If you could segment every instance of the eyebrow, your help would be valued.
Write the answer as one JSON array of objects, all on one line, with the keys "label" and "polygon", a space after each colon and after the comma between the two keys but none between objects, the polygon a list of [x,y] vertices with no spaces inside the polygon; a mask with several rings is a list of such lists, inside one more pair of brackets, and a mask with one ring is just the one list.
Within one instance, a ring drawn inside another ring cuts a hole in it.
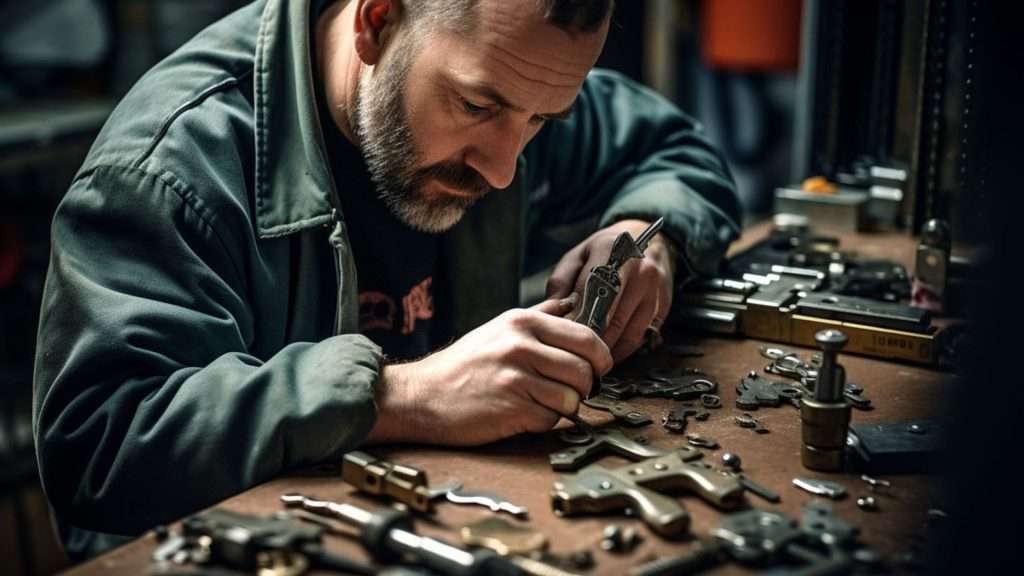
[{"label": "eyebrow", "polygon": [[[523,113],[524,109],[511,103],[503,96],[492,85],[482,82],[468,82],[453,79],[452,83],[491,101],[503,108]],[[568,118],[571,114],[575,102],[563,110],[554,113],[542,114],[538,114],[535,116],[546,119],[560,120]]]}]

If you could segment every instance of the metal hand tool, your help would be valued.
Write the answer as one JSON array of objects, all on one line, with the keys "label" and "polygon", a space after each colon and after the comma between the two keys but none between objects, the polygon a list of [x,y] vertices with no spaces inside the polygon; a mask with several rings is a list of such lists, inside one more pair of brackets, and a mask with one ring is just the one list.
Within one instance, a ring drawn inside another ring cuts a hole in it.
[{"label": "metal hand tool", "polygon": [[[647,245],[663,225],[664,219],[660,218],[649,226],[635,239],[627,232],[621,233],[614,242],[608,260],[604,265],[596,266],[589,272],[584,288],[580,310],[574,322],[589,326],[598,336],[603,335],[608,321],[608,313],[622,286],[618,271],[631,258],[643,258]],[[600,393],[601,377],[595,376],[590,395],[594,396]]]},{"label": "metal hand tool", "polygon": [[513,504],[502,497],[492,492],[459,489],[455,490],[449,490],[446,494],[446,499],[450,502],[457,504],[463,504],[478,505],[486,507],[495,512],[505,512],[519,518],[525,518],[528,514],[528,510],[524,507],[518,506]]},{"label": "metal hand tool", "polygon": [[361,543],[376,559],[388,562],[407,557],[429,568],[444,574],[461,576],[498,574],[503,575],[522,574],[521,570],[508,560],[487,549],[480,549],[470,552],[436,539],[420,536],[412,531],[412,522],[409,514],[393,509],[383,509],[372,512],[350,504],[312,499],[300,494],[283,494],[280,500],[288,507],[299,507],[314,513],[336,518],[359,529]]}]

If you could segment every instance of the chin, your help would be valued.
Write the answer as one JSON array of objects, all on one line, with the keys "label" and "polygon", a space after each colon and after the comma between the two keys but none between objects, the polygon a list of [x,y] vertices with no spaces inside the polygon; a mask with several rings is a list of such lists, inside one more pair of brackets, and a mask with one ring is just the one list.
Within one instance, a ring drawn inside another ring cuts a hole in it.
[{"label": "chin", "polygon": [[410,204],[406,204],[394,207],[395,216],[406,225],[418,231],[429,233],[443,233],[455,226],[464,215],[468,207],[460,207],[448,205],[444,206],[437,206],[430,203],[418,202]]}]

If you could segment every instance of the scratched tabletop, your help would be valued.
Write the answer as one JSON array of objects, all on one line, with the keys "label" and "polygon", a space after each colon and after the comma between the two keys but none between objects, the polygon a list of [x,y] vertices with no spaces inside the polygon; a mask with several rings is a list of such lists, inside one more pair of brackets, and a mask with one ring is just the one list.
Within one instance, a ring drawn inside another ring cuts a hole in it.
[{"label": "scratched tabletop", "polygon": [[[654,368],[698,368],[717,380],[723,404],[705,421],[690,421],[686,430],[718,440],[719,450],[705,451],[704,459],[721,468],[721,454],[728,451],[740,455],[745,476],[781,495],[781,503],[771,504],[748,493],[749,506],[777,511],[799,520],[802,506],[815,497],[791,485],[794,476],[841,481],[848,489],[848,497],[832,502],[834,513],[860,529],[860,541],[880,552],[888,564],[895,564],[921,534],[928,509],[936,505],[937,478],[920,475],[880,476],[893,482],[890,488],[871,494],[866,483],[853,474],[811,472],[800,465],[800,412],[790,404],[760,409],[753,413],[770,432],[762,435],[736,425],[734,417],[745,411],[735,408],[736,384],[751,370],[761,371],[768,361],[759,354],[759,347],[771,342],[739,338],[712,337],[669,332],[666,342],[696,346],[703,356],[676,358],[661,351],[633,358],[617,372],[639,374]],[[547,535],[551,552],[560,556],[584,549],[592,551],[596,565],[584,574],[627,574],[629,569],[655,557],[675,556],[694,549],[722,519],[724,513],[694,495],[681,494],[679,500],[691,514],[691,537],[668,541],[651,532],[641,520],[617,514],[564,518],[556,516],[551,509],[551,484],[563,474],[552,470],[547,455],[566,446],[553,432],[541,435],[526,435],[474,449],[451,449],[406,445],[371,448],[373,455],[425,470],[432,485],[458,479],[466,488],[496,492],[512,502],[529,509],[529,518],[522,523]],[[941,414],[944,393],[951,388],[951,374],[919,366],[840,354],[848,379],[861,385],[875,407],[870,411],[853,410],[853,424],[934,417]],[[264,515],[283,510],[278,497],[287,491],[374,508],[382,507],[382,502],[356,493],[335,474],[281,477],[223,501],[216,506],[248,514]],[[124,546],[72,569],[69,573],[79,575],[144,573],[157,542],[150,533]],[[417,532],[458,544],[460,527],[493,514],[482,507],[462,506],[441,502],[433,515],[416,519]],[[852,247],[863,256],[892,258],[910,267],[916,241],[903,234],[841,236],[843,249]],[[666,432],[659,422],[674,400],[633,398],[628,401],[652,415],[656,423],[645,427],[624,429],[627,436],[644,435],[652,446],[668,449],[685,445],[685,436]],[[629,554],[606,553],[599,545],[606,524],[637,527],[644,540]],[[327,549],[361,560],[370,560],[354,539],[329,535],[325,536]],[[595,426],[612,421],[610,414],[582,406],[581,415]],[[733,252],[766,235],[766,226],[748,229]],[[855,503],[857,497],[872,494],[879,503],[876,511],[861,510]],[[629,463],[616,455],[597,460],[610,469]],[[735,565],[722,565],[710,574],[746,573]],[[775,344],[808,358],[814,349]]]}]

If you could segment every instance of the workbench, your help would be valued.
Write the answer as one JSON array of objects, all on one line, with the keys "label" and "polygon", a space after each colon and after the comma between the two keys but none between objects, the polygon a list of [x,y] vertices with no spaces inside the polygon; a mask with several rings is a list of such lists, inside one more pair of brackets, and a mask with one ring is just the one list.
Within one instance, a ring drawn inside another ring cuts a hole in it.
[{"label": "workbench", "polygon": [[[687,431],[716,439],[722,448],[706,452],[705,459],[721,467],[721,454],[728,451],[740,455],[746,476],[782,495],[780,504],[771,504],[749,493],[746,498],[751,506],[780,511],[799,520],[802,505],[815,497],[791,485],[794,476],[838,480],[848,488],[848,497],[832,502],[835,513],[861,529],[861,541],[875,548],[891,565],[906,552],[924,524],[927,510],[936,505],[937,478],[920,475],[885,476],[893,486],[874,494],[879,510],[867,512],[855,504],[857,497],[870,494],[869,486],[856,475],[815,473],[800,464],[800,412],[790,404],[760,409],[754,414],[771,433],[759,434],[736,425],[733,417],[743,412],[734,406],[736,383],[751,370],[761,371],[768,361],[759,354],[759,347],[770,342],[738,338],[710,337],[669,331],[666,342],[683,341],[702,350],[702,357],[676,358],[657,352],[630,360],[624,370],[677,366],[697,367],[717,380],[723,405],[702,422],[690,420]],[[591,549],[597,565],[586,574],[621,574],[655,556],[677,555],[695,548],[696,538],[670,542],[653,534],[641,520],[620,515],[562,518],[552,513],[550,494],[553,482],[562,475],[550,467],[547,455],[565,446],[554,432],[541,435],[526,435],[471,450],[403,445],[369,448],[373,455],[425,470],[432,485],[458,479],[468,489],[493,491],[530,510],[527,524],[549,536],[551,552],[562,555],[583,549]],[[848,379],[862,385],[875,408],[870,411],[853,410],[852,422],[859,423],[939,417],[944,394],[951,388],[952,374],[927,367],[840,354]],[[298,492],[319,498],[348,502],[370,509],[382,507],[383,502],[354,493],[336,474],[281,477],[223,501],[216,506],[243,513],[266,515],[283,509],[278,497],[285,492]],[[143,574],[156,544],[153,533],[73,569],[71,575]],[[916,241],[902,233],[840,236],[844,248],[862,255],[895,260],[911,267]],[[458,544],[461,526],[492,514],[483,508],[441,502],[432,518],[417,519],[417,532]],[[668,433],[659,423],[672,400],[635,398],[628,401],[649,412],[656,422],[648,427],[625,430],[627,436],[645,435],[654,447],[684,446],[685,437]],[[638,527],[644,541],[630,554],[618,555],[602,551],[599,545],[604,527],[611,523]],[[724,514],[695,496],[686,494],[681,500],[692,516],[691,534],[704,538]],[[357,559],[369,559],[355,541],[327,535],[327,548]],[[766,225],[749,229],[733,248],[734,252],[765,236]],[[581,415],[595,425],[611,421],[610,414],[582,407]],[[612,469],[629,461],[611,455],[599,461]],[[715,573],[743,573],[734,565],[718,568]],[[805,357],[815,350],[784,345]]]}]

